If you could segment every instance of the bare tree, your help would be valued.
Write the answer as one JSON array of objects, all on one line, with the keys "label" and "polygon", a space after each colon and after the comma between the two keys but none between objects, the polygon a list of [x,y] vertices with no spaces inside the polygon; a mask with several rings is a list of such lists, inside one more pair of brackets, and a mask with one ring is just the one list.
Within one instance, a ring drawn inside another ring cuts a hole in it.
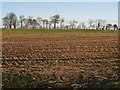
[{"label": "bare tree", "polygon": [[102,20],[102,30],[105,30],[106,22],[106,20]]},{"label": "bare tree", "polygon": [[16,13],[8,13],[6,17],[8,18],[9,22],[9,28],[12,28],[12,25],[15,29],[16,27],[17,18],[15,14]]},{"label": "bare tree", "polygon": [[101,19],[97,19],[95,20],[96,28],[97,29],[104,29],[106,21]]},{"label": "bare tree", "polygon": [[107,24],[106,26],[106,30],[110,29],[108,30],[110,30],[112,26],[112,24]]},{"label": "bare tree", "polygon": [[71,22],[70,20],[70,25],[72,29],[74,29],[76,25],[78,22],[79,21],[73,20]]},{"label": "bare tree", "polygon": [[81,29],[85,29],[86,27],[84,22],[81,22],[80,25],[81,25]]},{"label": "bare tree", "polygon": [[63,17],[60,21],[60,28],[62,29],[63,28],[63,24],[64,20]]},{"label": "bare tree", "polygon": [[92,19],[88,19],[89,27],[90,30],[94,21]]},{"label": "bare tree", "polygon": [[32,22],[32,28],[36,28],[37,24],[37,20],[35,19],[32,20],[33,24]]},{"label": "bare tree", "polygon": [[49,29],[51,29],[52,23],[53,22],[49,21],[48,22]]},{"label": "bare tree", "polygon": [[3,25],[5,28],[9,28],[9,19],[6,15],[2,20],[3,20]]},{"label": "bare tree", "polygon": [[113,26],[114,30],[118,30],[118,28],[117,24],[114,24]]},{"label": "bare tree", "polygon": [[41,27],[42,18],[41,17],[37,17],[37,22],[38,28],[42,28]]},{"label": "bare tree", "polygon": [[25,26],[22,28],[28,28],[28,21],[29,23],[28,19],[25,18],[23,22],[24,22]]},{"label": "bare tree", "polygon": [[19,17],[19,21],[21,25],[21,28],[23,28],[23,23],[25,18],[24,15],[22,15]]},{"label": "bare tree", "polygon": [[64,29],[70,29],[72,27],[70,25],[66,25],[65,24]]},{"label": "bare tree", "polygon": [[72,30],[73,28],[73,23],[70,19],[70,26]]},{"label": "bare tree", "polygon": [[48,20],[46,19],[44,19],[42,20],[43,24],[43,30],[45,27],[47,21],[48,24]]},{"label": "bare tree", "polygon": [[76,28],[76,24],[79,22],[75,20],[73,20],[73,27]]},{"label": "bare tree", "polygon": [[54,30],[56,28],[56,24],[60,21],[59,18],[60,20],[60,15],[56,14],[58,15],[55,15],[51,17],[51,21],[54,25]]},{"label": "bare tree", "polygon": [[79,26],[77,23],[79,22],[73,19],[72,21],[71,19],[69,25],[66,25],[62,22],[66,21],[62,18],[59,17],[61,16],[57,14],[49,18],[52,20],[48,21],[47,19],[43,19],[40,17],[34,18],[31,16],[30,16],[27,18],[24,17],[24,15],[19,16],[19,22],[16,15],[14,14],[16,13],[11,13],[13,12],[9,13],[4,17],[2,19],[4,28],[14,28],[18,27],[23,28],[44,28],[42,29],[46,28],[50,28],[48,29],[54,28],[54,29],[58,28],[63,29],[61,28],[68,29],[73,29],[77,28],[84,29],[88,28],[91,29],[96,29],[105,30],[112,29],[116,30],[119,29],[117,25],[115,23],[114,25],[110,24],[106,24],[106,21],[101,19],[91,20],[93,19],[88,19],[88,23],[89,25],[90,26],[86,27],[84,22],[79,23]]},{"label": "bare tree", "polygon": [[45,25],[46,23],[46,28],[48,28],[49,22],[47,19],[46,20]]},{"label": "bare tree", "polygon": [[90,27],[93,29],[97,28],[96,27],[96,25],[94,24]]},{"label": "bare tree", "polygon": [[27,23],[28,25],[27,24],[28,28],[34,27],[33,26],[33,16],[29,16],[27,20]]}]

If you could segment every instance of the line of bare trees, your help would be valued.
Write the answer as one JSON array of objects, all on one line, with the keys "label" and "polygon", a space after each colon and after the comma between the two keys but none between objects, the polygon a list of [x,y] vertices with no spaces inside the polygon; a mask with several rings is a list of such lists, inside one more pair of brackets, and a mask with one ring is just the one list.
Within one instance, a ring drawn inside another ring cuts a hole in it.
[{"label": "line of bare trees", "polygon": [[84,22],[79,23],[78,21],[74,20],[70,20],[69,24],[66,25],[64,22],[66,21],[64,19],[60,17],[61,16],[57,14],[51,17],[50,16],[50,20],[41,18],[42,17],[33,18],[35,17],[30,16],[26,18],[24,17],[26,16],[22,15],[18,17],[17,17],[15,13],[8,13],[3,19],[2,17],[3,23],[3,27],[6,28],[26,28],[30,29],[28,28],[44,29],[54,29],[52,28],[57,29],[93,29],[108,30],[117,30],[119,29],[117,25],[118,24],[113,24],[113,25],[109,23],[108,25],[105,20],[99,19],[95,20],[89,19],[88,22],[88,27],[86,26]]}]

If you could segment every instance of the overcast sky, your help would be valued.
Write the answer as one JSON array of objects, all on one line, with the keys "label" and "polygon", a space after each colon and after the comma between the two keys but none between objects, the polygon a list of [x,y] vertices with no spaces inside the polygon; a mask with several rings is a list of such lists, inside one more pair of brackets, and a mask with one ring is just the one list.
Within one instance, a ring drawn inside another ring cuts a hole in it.
[{"label": "overcast sky", "polygon": [[60,17],[65,19],[66,23],[69,23],[69,20],[73,20],[74,19],[80,22],[87,22],[88,19],[103,19],[107,21],[109,23],[117,23],[118,21],[118,3],[116,2],[3,2],[2,5],[2,17],[3,17],[8,13],[13,12],[18,16],[22,15],[27,16],[25,17],[32,16],[36,17],[38,16],[42,18],[46,18],[48,19],[52,16],[56,14],[60,14],[58,15],[62,16]]}]

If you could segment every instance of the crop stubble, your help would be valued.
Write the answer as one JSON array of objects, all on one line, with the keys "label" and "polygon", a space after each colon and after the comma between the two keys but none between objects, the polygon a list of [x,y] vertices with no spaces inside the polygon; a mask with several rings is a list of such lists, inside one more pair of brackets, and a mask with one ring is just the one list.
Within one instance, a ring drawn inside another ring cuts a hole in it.
[{"label": "crop stubble", "polygon": [[[78,32],[71,33],[67,34],[68,33],[46,34],[37,34],[33,35],[31,34],[21,35],[23,34],[10,36],[8,35],[3,35],[2,42],[3,40],[2,47],[2,54],[3,62],[2,64],[3,72],[8,72],[12,70],[17,72],[20,73],[27,73],[31,74],[34,79],[38,80],[39,76],[43,75],[45,79],[46,78],[49,78],[48,81],[50,83],[54,83],[54,81],[58,82],[67,83],[71,82],[73,85],[73,81],[78,79],[78,73],[83,73],[84,77],[84,81],[90,73],[92,73],[100,78],[104,79],[108,77],[103,75],[104,71],[105,72],[111,75],[111,78],[115,73],[118,74],[112,69],[115,68],[119,68],[113,65],[119,62],[118,38],[117,34],[113,35],[112,33],[105,35],[107,34],[96,35],[92,34],[88,34],[82,33],[78,34]],[[50,78],[54,77],[53,76],[55,77],[54,80]],[[102,75],[99,74],[103,73],[102,74]]]}]

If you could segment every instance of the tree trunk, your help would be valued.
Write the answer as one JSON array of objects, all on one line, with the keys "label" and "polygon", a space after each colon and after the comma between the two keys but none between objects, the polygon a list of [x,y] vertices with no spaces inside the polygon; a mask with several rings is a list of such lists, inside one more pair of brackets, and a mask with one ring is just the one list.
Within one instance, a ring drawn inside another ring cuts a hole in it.
[{"label": "tree trunk", "polygon": [[10,19],[10,22],[9,27],[12,28],[12,21]]},{"label": "tree trunk", "polygon": [[9,26],[10,30],[12,27],[10,23]]},{"label": "tree trunk", "polygon": [[43,30],[44,28],[44,21],[43,23]]},{"label": "tree trunk", "polygon": [[16,20],[14,24],[14,30],[16,27]]},{"label": "tree trunk", "polygon": [[54,30],[56,27],[56,23],[54,23]]},{"label": "tree trunk", "polygon": [[7,28],[6,24],[5,27],[6,28]]},{"label": "tree trunk", "polygon": [[21,21],[21,28],[23,28],[22,23]]},{"label": "tree trunk", "polygon": [[73,30],[73,26],[72,24],[72,28]]},{"label": "tree trunk", "polygon": [[16,28],[16,24],[14,24],[14,30]]},{"label": "tree trunk", "polygon": [[60,26],[62,30],[62,22],[60,25]]}]

